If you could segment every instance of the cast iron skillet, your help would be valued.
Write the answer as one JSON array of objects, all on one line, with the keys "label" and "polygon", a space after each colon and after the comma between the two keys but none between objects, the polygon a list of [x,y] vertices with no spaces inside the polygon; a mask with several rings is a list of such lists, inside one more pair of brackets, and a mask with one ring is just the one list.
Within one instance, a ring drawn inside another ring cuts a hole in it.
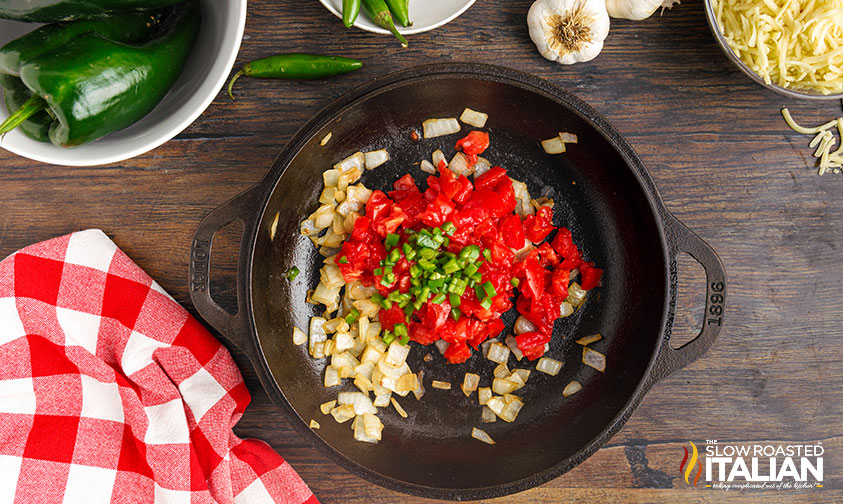
[{"label": "cast iron skillet", "polygon": [[[193,240],[190,265],[191,299],[201,316],[248,356],[268,394],[303,435],[348,470],[384,487],[421,496],[460,500],[501,496],[539,485],[571,469],[593,453],[618,431],[656,381],[699,358],[713,343],[721,327],[726,272],[715,252],[667,211],[641,161],[619,134],[596,112],[574,96],[538,78],[505,68],[470,64],[440,64],[393,73],[349,93],[318,114],[286,146],[261,182],[213,211],[202,222]],[[457,387],[467,370],[480,374],[487,386],[494,364],[475,354],[464,366],[447,366],[433,347],[414,347],[410,361],[411,369],[424,369],[427,392],[419,403],[411,395],[401,401],[411,416],[404,421],[390,409],[380,415],[385,423],[382,442],[374,445],[353,441],[351,428],[319,413],[319,405],[336,397],[338,388],[322,388],[324,361],[314,361],[291,341],[292,326],[307,329],[309,318],[319,311],[305,302],[306,292],[318,283],[322,257],[299,232],[299,223],[317,208],[323,170],[358,150],[388,148],[391,161],[363,176],[367,187],[383,189],[406,172],[425,180],[416,163],[439,147],[450,156],[458,134],[414,143],[409,136],[426,118],[459,116],[465,106],[488,113],[492,147],[483,155],[529,185],[531,195],[547,194],[555,200],[554,225],[568,225],[587,258],[606,270],[602,283],[576,314],[557,323],[550,355],[567,362],[556,378],[533,371],[526,388],[519,390],[526,404],[515,423],[481,424],[476,394],[467,400]],[[675,350],[670,345],[677,285],[676,255],[685,251],[702,264],[706,273],[706,313],[702,330],[694,340]],[[213,233],[238,218],[246,224],[240,248],[237,282],[238,313],[232,316],[213,302],[209,293],[208,264]],[[591,346],[607,355],[607,371],[602,374],[581,364],[582,348],[572,340],[599,331],[606,337]],[[580,140],[565,155],[545,155],[538,142],[561,131],[575,132]],[[498,443],[492,447],[469,437],[472,426],[484,428]],[[560,392],[572,378],[584,383],[584,390],[564,400]],[[452,391],[430,389],[432,378],[454,383]],[[292,283],[284,275],[293,265],[302,271]],[[268,232],[277,213],[279,220],[274,241]],[[319,141],[330,131],[333,138],[323,147]],[[307,427],[312,418],[322,425],[315,431]],[[433,362],[422,363],[425,353],[434,353]]]}]

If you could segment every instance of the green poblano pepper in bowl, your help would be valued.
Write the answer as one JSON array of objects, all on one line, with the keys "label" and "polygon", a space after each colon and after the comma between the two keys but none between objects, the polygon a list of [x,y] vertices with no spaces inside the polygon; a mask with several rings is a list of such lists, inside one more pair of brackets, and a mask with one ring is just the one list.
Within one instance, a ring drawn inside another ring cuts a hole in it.
[{"label": "green poblano pepper in bowl", "polygon": [[[156,11],[133,11],[99,19],[57,23],[42,27],[0,48],[0,83],[5,89],[5,102],[12,115],[0,126],[0,135],[20,126],[23,133],[38,140],[48,140],[57,146],[70,147],[87,143],[133,124],[150,112],[168,92],[179,76],[198,33],[200,24],[199,9],[194,1]],[[49,120],[49,129],[44,137],[44,126]]]}]

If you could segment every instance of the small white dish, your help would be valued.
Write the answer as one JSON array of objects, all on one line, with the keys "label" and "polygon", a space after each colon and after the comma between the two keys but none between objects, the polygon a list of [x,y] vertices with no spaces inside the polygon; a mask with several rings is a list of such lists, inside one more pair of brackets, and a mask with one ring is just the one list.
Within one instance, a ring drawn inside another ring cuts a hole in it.
[{"label": "small white dish", "polygon": [[[466,11],[477,0],[409,0],[409,17],[413,24],[408,27],[397,26],[399,32],[405,35],[420,33],[440,27],[451,21]],[[354,24],[355,27],[374,33],[389,34],[390,32],[374,24],[362,10]],[[342,18],[342,0],[319,0],[325,7],[340,19]]]},{"label": "small white dish", "polygon": [[[72,148],[62,148],[49,143],[36,142],[17,131],[9,132],[0,143],[0,147],[18,155],[40,162],[70,166],[94,166],[122,161],[150,151],[174,137],[190,125],[211,103],[225,84],[235,61],[243,36],[246,17],[247,0],[199,0],[202,22],[199,34],[182,74],[168,94],[149,114],[133,125],[88,144]],[[30,31],[39,25],[0,20],[0,46]],[[0,123],[8,117],[8,111],[0,98]]]}]

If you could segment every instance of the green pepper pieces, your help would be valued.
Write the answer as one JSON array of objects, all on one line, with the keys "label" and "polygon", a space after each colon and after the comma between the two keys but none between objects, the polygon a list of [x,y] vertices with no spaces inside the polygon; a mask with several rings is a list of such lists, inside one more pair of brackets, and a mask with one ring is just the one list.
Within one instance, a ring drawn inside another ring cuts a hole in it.
[{"label": "green pepper pieces", "polygon": [[[49,140],[57,146],[69,147],[92,141],[133,124],[152,110],[168,92],[179,76],[199,30],[200,18],[197,3],[189,2],[169,9],[160,19],[147,13],[134,13],[89,23],[99,24],[96,31],[80,29],[77,22],[44,27],[0,48],[0,72],[19,77],[22,82],[34,95],[0,127],[0,134],[5,133],[26,114],[39,112],[39,105],[55,117],[49,129]],[[130,23],[142,18],[146,18],[140,25]],[[142,37],[146,43],[132,44]]]},{"label": "green pepper pieces", "polygon": [[59,21],[100,18],[131,10],[154,9],[179,3],[182,0],[0,0],[0,18],[11,19],[21,21],[48,23]]}]

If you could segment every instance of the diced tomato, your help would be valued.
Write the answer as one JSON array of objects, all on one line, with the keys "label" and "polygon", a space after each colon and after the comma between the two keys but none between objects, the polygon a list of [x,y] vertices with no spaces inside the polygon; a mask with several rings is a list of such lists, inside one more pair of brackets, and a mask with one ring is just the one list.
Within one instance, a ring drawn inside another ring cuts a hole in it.
[{"label": "diced tomato", "polygon": [[576,245],[573,243],[571,231],[564,227],[559,229],[551,244],[553,249],[562,256],[563,260],[559,267],[568,270],[578,267],[582,262],[580,253]]},{"label": "diced tomato", "polygon": [[524,280],[519,286],[523,294],[529,298],[534,299],[540,298],[544,292],[544,278],[546,270],[534,259],[528,257],[524,262]]},{"label": "diced tomato", "polygon": [[476,156],[483,153],[489,146],[490,142],[488,133],[475,130],[470,132],[469,132],[467,136],[456,142],[455,149],[457,150],[461,150],[466,154],[472,156]]},{"label": "diced tomato", "polygon": [[390,309],[383,309],[378,312],[378,317],[383,329],[391,331],[394,330],[394,325],[401,323],[406,323],[406,319],[404,311],[395,303]]},{"label": "diced tomato", "polygon": [[429,227],[438,227],[448,220],[456,207],[456,204],[449,200],[444,194],[440,193],[434,200],[430,202],[424,212],[419,213],[417,218]]},{"label": "diced tomato", "polygon": [[466,361],[471,355],[471,351],[465,342],[459,341],[460,342],[451,343],[448,347],[443,355],[448,362],[452,364],[458,364]]},{"label": "diced tomato", "polygon": [[528,215],[524,222],[525,234],[532,243],[539,243],[547,237],[553,229],[552,220],[552,210],[548,207],[543,206],[537,211],[536,215]]},{"label": "diced tomato", "polygon": [[466,176],[460,175],[457,181],[459,188],[456,192],[452,198],[456,203],[460,204],[464,204],[469,198],[474,189],[472,184]]},{"label": "diced tomato", "polygon": [[525,236],[523,226],[520,217],[516,215],[511,215],[502,219],[500,226],[503,239],[506,245],[516,250],[519,250],[525,246]]},{"label": "diced tomato", "polygon": [[451,307],[447,300],[440,303],[426,302],[426,316],[422,321],[434,329],[434,331],[441,329],[448,319]]},{"label": "diced tomato", "polygon": [[582,278],[581,283],[581,287],[586,291],[590,290],[599,285],[602,276],[603,270],[598,268],[595,268],[592,262],[581,263],[579,267]]},{"label": "diced tomato", "polygon": [[555,296],[557,296],[562,301],[568,296],[569,276],[570,271],[558,268],[554,270],[552,278],[552,290]]},{"label": "diced tomato", "polygon": [[393,183],[394,190],[419,192],[414,180],[410,174],[407,174],[402,177]]},{"label": "diced tomato", "polygon": [[492,191],[496,188],[500,181],[507,177],[506,170],[498,166],[496,166],[489,169],[486,173],[475,179],[475,185],[476,189],[480,189]]},{"label": "diced tomato", "polygon": [[419,322],[411,322],[409,328],[409,335],[411,340],[423,345],[428,345],[440,339],[432,329]]},{"label": "diced tomato", "polygon": [[525,357],[532,361],[540,357],[544,354],[544,345],[550,342],[552,336],[537,332],[526,332],[515,337],[516,343],[519,349]]}]

